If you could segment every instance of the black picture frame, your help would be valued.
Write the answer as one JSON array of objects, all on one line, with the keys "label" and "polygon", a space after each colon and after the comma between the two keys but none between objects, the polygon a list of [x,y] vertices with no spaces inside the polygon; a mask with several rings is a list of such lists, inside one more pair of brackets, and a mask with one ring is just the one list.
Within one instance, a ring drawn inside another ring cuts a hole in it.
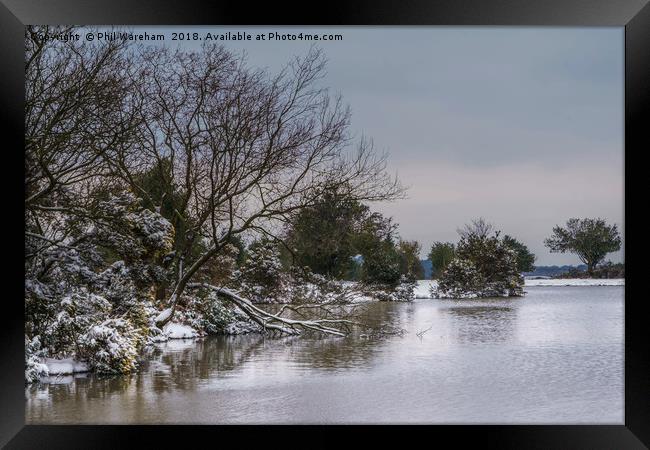
[{"label": "black picture frame", "polygon": [[[3,137],[3,157],[10,159],[3,173],[5,201],[17,210],[7,217],[20,217],[24,208],[16,191],[21,182],[18,167],[23,156],[24,28],[25,24],[226,25],[473,25],[542,26],[625,26],[625,241],[635,243],[626,247],[627,271],[625,291],[625,425],[490,426],[358,427],[361,434],[382,438],[387,432],[400,431],[410,436],[415,429],[426,435],[426,442],[442,442],[441,438],[451,438],[454,445],[471,442],[501,448],[647,448],[650,444],[650,340],[646,317],[642,312],[644,299],[639,280],[640,269],[629,262],[643,251],[632,218],[646,201],[632,204],[633,180],[646,178],[640,158],[650,145],[645,118],[650,108],[650,6],[647,0],[464,0],[391,2],[387,1],[333,2],[282,6],[271,1],[257,6],[247,2],[183,0],[142,1],[26,0],[0,0],[0,87],[2,91],[0,113],[7,130]],[[12,448],[115,448],[141,442],[148,448],[160,448],[179,438],[188,444],[198,438],[217,443],[228,437],[238,437],[248,443],[250,439],[294,445],[326,442],[332,439],[331,433],[349,427],[265,427],[263,434],[248,426],[158,426],[26,426],[24,386],[24,310],[21,298],[23,287],[18,275],[4,279],[6,284],[1,327],[2,359],[0,375],[0,444]],[[15,257],[5,257],[5,261],[20,261],[21,243],[12,235],[20,236],[20,222],[15,218],[16,226],[7,231],[6,240],[15,241]],[[292,433],[308,431],[309,441],[292,440]],[[5,273],[20,272],[11,263]]]}]

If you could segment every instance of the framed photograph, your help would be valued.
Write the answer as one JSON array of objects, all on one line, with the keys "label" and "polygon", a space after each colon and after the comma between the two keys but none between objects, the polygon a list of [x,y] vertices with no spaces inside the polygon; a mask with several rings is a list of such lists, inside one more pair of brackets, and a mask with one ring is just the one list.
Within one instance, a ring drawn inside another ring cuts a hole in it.
[{"label": "framed photograph", "polygon": [[[23,219],[24,281],[7,279],[16,290],[4,328],[2,442],[8,448],[111,448],[140,441],[156,448],[181,435],[209,439],[263,437],[264,441],[300,444],[299,431],[313,439],[352,424],[378,436],[394,430],[501,448],[646,448],[650,445],[649,356],[637,265],[626,266],[642,241],[634,227],[631,179],[644,179],[639,156],[649,143],[641,117],[650,103],[650,8],[646,1],[484,2],[471,1],[323,6],[323,11],[287,16],[281,7],[172,1],[128,3],[2,1],[3,113],[12,165],[23,163],[24,201],[15,207]],[[20,182],[18,170],[7,170],[11,193]]]}]

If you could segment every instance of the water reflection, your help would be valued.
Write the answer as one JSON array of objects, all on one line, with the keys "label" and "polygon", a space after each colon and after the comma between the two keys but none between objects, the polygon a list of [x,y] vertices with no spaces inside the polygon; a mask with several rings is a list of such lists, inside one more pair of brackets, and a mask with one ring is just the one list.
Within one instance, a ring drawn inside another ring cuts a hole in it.
[{"label": "water reflection", "polygon": [[[460,301],[421,300],[411,304],[378,303],[367,306],[359,319],[373,327],[384,325],[407,329],[407,334],[376,339],[363,338],[363,329],[346,338],[318,338],[314,336],[271,338],[255,335],[212,337],[197,341],[173,341],[153,347],[145,356],[140,373],[103,379],[91,374],[47,379],[26,388],[27,423],[423,423],[621,423],[623,408],[623,288],[538,288],[522,300],[495,299]],[[418,330],[431,330],[418,338]]]},{"label": "water reflection", "polygon": [[485,300],[478,303],[474,301],[469,304],[456,304],[440,308],[441,313],[448,315],[453,340],[459,343],[498,343],[512,340],[516,334],[518,307],[516,300]]},{"label": "water reflection", "polygon": [[255,354],[262,347],[263,339],[259,336],[248,336],[247,339],[238,339],[236,343],[231,339],[202,339],[195,343],[191,341],[174,341],[155,347],[149,352],[143,365],[140,378],[147,377],[146,381],[155,392],[165,392],[174,389],[194,389],[204,381],[214,377],[222,376],[224,372],[232,370]]}]

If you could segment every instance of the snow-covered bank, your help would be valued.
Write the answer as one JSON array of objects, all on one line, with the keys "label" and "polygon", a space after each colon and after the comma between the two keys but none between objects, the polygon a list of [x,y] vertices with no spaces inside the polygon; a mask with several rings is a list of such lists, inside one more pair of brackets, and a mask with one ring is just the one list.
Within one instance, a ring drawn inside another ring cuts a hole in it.
[{"label": "snow-covered bank", "polygon": [[199,333],[194,329],[189,326],[174,322],[170,322],[163,327],[163,335],[170,339],[193,339],[199,337]]},{"label": "snow-covered bank", "polygon": [[77,361],[71,358],[59,359],[46,358],[44,363],[50,376],[57,375],[66,375],[87,372],[89,371],[88,365],[83,362]]},{"label": "snow-covered bank", "polygon": [[[525,287],[546,286],[625,286],[625,279],[525,279]],[[431,287],[437,287],[437,280],[418,280],[415,292],[415,299],[427,299],[432,298],[430,292]]]},{"label": "snow-covered bank", "polygon": [[624,286],[626,281],[622,278],[617,279],[525,279],[525,286],[598,286]]}]

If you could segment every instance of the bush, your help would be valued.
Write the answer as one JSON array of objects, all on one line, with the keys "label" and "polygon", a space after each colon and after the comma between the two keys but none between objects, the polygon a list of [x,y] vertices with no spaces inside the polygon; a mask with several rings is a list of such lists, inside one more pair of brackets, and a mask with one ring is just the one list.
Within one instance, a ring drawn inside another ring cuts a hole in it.
[{"label": "bush", "polygon": [[25,379],[26,383],[30,383],[38,381],[41,376],[47,376],[49,375],[47,366],[41,362],[41,352],[40,341],[37,335],[32,341],[25,335],[25,347],[26,361],[25,368]]},{"label": "bush", "polygon": [[403,276],[400,279],[400,284],[391,292],[391,296],[389,301],[395,301],[408,302],[413,301],[414,297],[414,292],[417,285],[416,281],[407,277]]},{"label": "bush", "polygon": [[467,226],[465,230],[461,232],[461,238],[457,247],[455,257],[441,276],[435,295],[444,298],[485,297],[516,296],[522,296],[524,280],[517,268],[517,253],[499,238],[499,231],[492,233],[492,226],[482,221],[475,221],[471,226]]},{"label": "bush", "polygon": [[108,319],[100,324],[93,326],[79,338],[79,347],[78,356],[86,360],[91,368],[99,373],[106,374],[116,374],[133,372],[137,367],[137,354],[138,348],[144,341],[144,337],[125,319]]},{"label": "bush", "polygon": [[[155,311],[152,305],[154,288],[168,277],[166,269],[157,262],[172,250],[174,235],[173,225],[157,213],[143,208],[139,199],[127,192],[96,191],[91,203],[86,205],[88,215],[74,215],[54,222],[51,232],[55,241],[61,238],[58,227],[64,227],[67,231],[62,246],[56,245],[41,250],[42,239],[31,240],[26,238],[26,250],[36,255],[25,261],[25,333],[31,343],[26,350],[26,376],[32,380],[38,372],[38,358],[70,358],[86,360],[92,368],[105,373],[128,373],[136,367],[136,353],[143,345],[148,334],[157,332],[150,324]],[[38,339],[38,357],[33,353]]]},{"label": "bush", "polygon": [[222,301],[218,299],[216,295],[211,294],[208,298],[208,304],[202,319],[202,327],[208,334],[224,334],[229,325],[236,321],[235,315],[231,308],[227,307]]},{"label": "bush", "polygon": [[75,352],[79,336],[85,332],[94,324],[98,323],[107,318],[111,310],[111,305],[104,297],[90,293],[82,289],[65,297],[60,301],[59,310],[54,319],[47,328],[42,339],[43,346],[49,349],[50,356],[67,356]]},{"label": "bush", "polygon": [[397,286],[376,284],[370,285],[366,285],[363,291],[364,294],[379,301],[396,302],[410,302],[415,298],[414,293],[417,283],[403,275],[399,279]]},{"label": "bush", "polygon": [[190,295],[184,296],[183,300],[184,308],[176,310],[175,321],[185,324],[198,331],[201,335],[206,334],[221,335],[242,334],[260,330],[259,326],[255,323],[251,321],[249,317],[235,306],[230,304],[226,301],[222,300],[214,290],[201,289]]},{"label": "bush", "polygon": [[486,282],[483,278],[472,261],[464,259],[454,259],[448,265],[439,281],[438,288],[431,287],[432,296],[455,298],[464,298],[476,296]]}]

